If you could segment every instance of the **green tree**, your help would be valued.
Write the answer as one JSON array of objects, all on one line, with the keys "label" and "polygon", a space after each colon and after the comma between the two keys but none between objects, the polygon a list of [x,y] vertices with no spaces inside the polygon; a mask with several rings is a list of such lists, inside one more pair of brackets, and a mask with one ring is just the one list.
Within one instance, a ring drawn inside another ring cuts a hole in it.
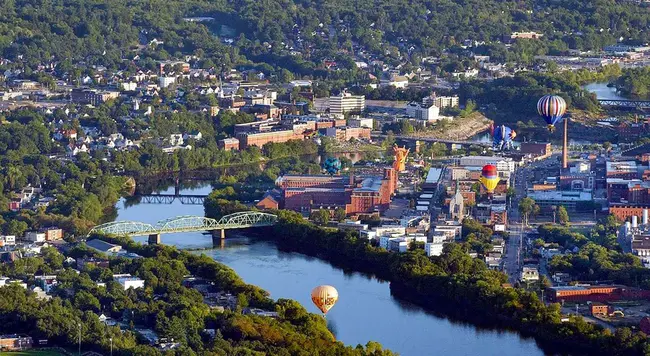
[{"label": "green tree", "polygon": [[535,201],[532,198],[526,197],[519,201],[518,209],[519,211],[523,216],[523,222],[525,226],[528,226],[528,220],[529,216],[534,210]]},{"label": "green tree", "polygon": [[18,237],[19,237],[23,236],[25,232],[28,228],[28,224],[26,222],[17,220],[15,219],[11,219],[6,225],[4,230],[6,235],[14,235]]},{"label": "green tree", "polygon": [[330,220],[330,213],[328,210],[324,209],[314,210],[310,215],[310,219],[316,223],[320,225],[326,225]]},{"label": "green tree", "polygon": [[345,209],[341,208],[337,208],[334,212],[334,219],[339,222],[341,222],[345,220],[347,215]]},{"label": "green tree", "polygon": [[558,220],[561,224],[566,225],[568,225],[569,221],[569,216],[567,211],[565,207],[563,206],[559,206],[557,210],[557,214]]}]

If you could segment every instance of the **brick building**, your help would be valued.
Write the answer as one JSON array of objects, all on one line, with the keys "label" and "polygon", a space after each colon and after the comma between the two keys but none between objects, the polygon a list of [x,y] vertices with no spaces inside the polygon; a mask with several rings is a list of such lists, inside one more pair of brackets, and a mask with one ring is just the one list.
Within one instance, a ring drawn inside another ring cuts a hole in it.
[{"label": "brick building", "polygon": [[[281,193],[281,201],[285,209],[306,212],[316,209],[329,209],[344,208],[347,214],[371,213],[382,212],[388,208],[393,194],[396,189],[397,179],[395,171],[391,168],[385,168],[381,174],[363,174],[347,176],[307,175],[286,175],[278,179],[276,183]],[[267,194],[263,200],[263,205],[273,206],[279,197]]]},{"label": "brick building", "polygon": [[340,128],[336,127],[326,128],[326,136],[335,138],[340,141],[348,141],[352,139],[370,139],[371,135],[371,129],[363,127],[351,128],[353,127],[346,127]]},{"label": "brick building", "polygon": [[16,351],[28,349],[32,347],[33,343],[32,338],[28,336],[24,335],[12,334],[6,335],[0,335],[0,351]]},{"label": "brick building", "polygon": [[584,285],[586,286],[579,285],[575,286],[560,286],[547,288],[548,295],[551,302],[559,302],[563,300],[567,302],[577,301],[575,302],[598,301],[602,302],[609,301],[645,299],[650,299],[650,291],[638,289],[620,285]]},{"label": "brick building", "polygon": [[94,106],[97,106],[109,100],[118,98],[120,92],[108,91],[100,91],[92,89],[73,89],[70,94],[72,102],[76,103],[85,104],[90,104]]},{"label": "brick building", "polygon": [[227,139],[222,139],[217,142],[218,143],[218,147],[224,150],[228,151],[235,150],[239,150],[240,144],[239,140],[235,138],[225,138]]},{"label": "brick building", "polygon": [[274,131],[251,133],[241,133],[236,136],[240,143],[240,149],[244,149],[250,146],[255,146],[262,147],[264,144],[272,142],[279,143],[283,143],[292,140],[304,140],[304,135],[296,133],[292,130],[274,130]]},{"label": "brick building", "polygon": [[552,152],[551,145],[550,143],[540,143],[522,142],[520,148],[520,153],[524,154],[529,155],[537,159],[544,159],[551,156]]},{"label": "brick building", "polygon": [[638,179],[629,179],[607,178],[607,193],[609,204],[650,204],[650,181],[642,181]]},{"label": "brick building", "polygon": [[623,204],[619,205],[610,205],[609,209],[609,213],[615,216],[622,221],[629,221],[630,217],[634,216],[641,217],[644,209],[650,208],[650,205],[630,205]]}]

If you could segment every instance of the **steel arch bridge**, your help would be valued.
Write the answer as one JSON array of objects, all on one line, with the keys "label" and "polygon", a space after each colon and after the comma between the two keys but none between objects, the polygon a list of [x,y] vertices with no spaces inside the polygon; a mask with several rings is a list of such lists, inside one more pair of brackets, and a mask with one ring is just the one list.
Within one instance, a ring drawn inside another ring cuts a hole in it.
[{"label": "steel arch bridge", "polygon": [[159,221],[154,225],[146,223],[133,221],[120,221],[107,223],[96,226],[89,231],[88,236],[94,233],[133,236],[149,236],[169,233],[207,231],[233,229],[271,226],[277,222],[277,216],[271,214],[259,212],[247,211],[245,212],[239,212],[224,216],[220,220],[198,216],[179,216]]}]

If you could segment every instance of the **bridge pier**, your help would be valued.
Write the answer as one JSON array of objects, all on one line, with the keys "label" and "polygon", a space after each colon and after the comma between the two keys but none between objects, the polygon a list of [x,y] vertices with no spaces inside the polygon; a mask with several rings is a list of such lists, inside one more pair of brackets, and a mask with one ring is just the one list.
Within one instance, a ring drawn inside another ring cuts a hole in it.
[{"label": "bridge pier", "polygon": [[148,243],[151,244],[160,244],[161,242],[161,236],[158,232],[157,234],[150,234],[148,237]]},{"label": "bridge pier", "polygon": [[212,236],[213,246],[220,246],[225,239],[225,229],[217,229],[211,231]]}]

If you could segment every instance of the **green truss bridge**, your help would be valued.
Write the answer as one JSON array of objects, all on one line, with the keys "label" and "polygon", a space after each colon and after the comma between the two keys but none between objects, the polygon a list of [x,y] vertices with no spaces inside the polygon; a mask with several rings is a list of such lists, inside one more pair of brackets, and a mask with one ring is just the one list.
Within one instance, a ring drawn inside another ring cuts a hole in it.
[{"label": "green truss bridge", "polygon": [[220,220],[198,216],[179,216],[159,221],[154,225],[147,223],[132,221],[121,221],[111,222],[95,226],[89,231],[88,236],[94,233],[99,233],[125,236],[149,236],[149,243],[160,243],[160,234],[169,233],[190,232],[211,231],[214,243],[225,238],[225,230],[246,228],[265,227],[274,225],[277,221],[277,216],[271,214],[260,212],[246,211],[244,212],[239,212],[224,216]]}]

